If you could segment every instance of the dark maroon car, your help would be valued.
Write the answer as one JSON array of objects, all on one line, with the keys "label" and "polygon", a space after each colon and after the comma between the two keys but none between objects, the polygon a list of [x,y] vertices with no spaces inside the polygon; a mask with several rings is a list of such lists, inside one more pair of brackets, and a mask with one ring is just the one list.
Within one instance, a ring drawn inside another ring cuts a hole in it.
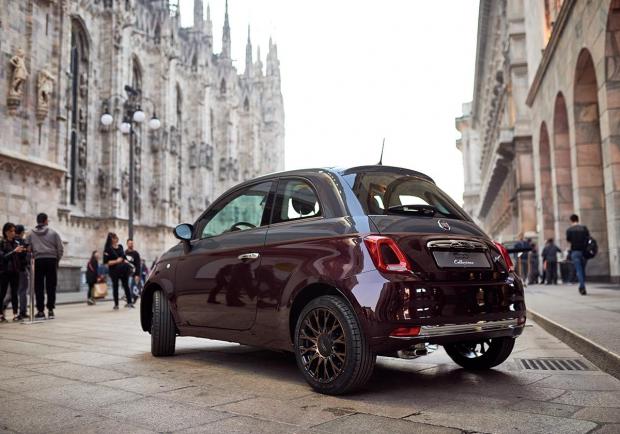
[{"label": "dark maroon car", "polygon": [[372,374],[377,355],[412,358],[426,354],[440,344],[455,362],[467,369],[487,369],[502,363],[512,351],[516,337],[522,333],[526,314],[522,282],[515,274],[505,248],[491,240],[427,175],[406,169],[383,166],[368,166],[345,169],[313,169],[276,173],[242,183],[221,196],[192,224],[178,225],[174,234],[182,241],[161,257],[145,285],[141,307],[142,330],[150,332],[154,356],[173,355],[176,336],[197,336],[295,352],[300,371],[311,386],[321,393],[340,394],[363,386]]}]

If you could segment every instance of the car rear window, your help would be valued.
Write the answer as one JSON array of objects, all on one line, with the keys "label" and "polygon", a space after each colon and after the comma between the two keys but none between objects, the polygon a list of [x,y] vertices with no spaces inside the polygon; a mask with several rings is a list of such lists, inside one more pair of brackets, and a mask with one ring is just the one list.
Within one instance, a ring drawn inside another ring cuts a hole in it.
[{"label": "car rear window", "polygon": [[430,216],[450,218],[471,221],[470,217],[445,193],[432,182],[417,176],[390,172],[373,171],[365,172],[350,173],[344,176],[345,180],[353,190],[365,212],[369,215],[384,215],[393,214],[417,216]]}]

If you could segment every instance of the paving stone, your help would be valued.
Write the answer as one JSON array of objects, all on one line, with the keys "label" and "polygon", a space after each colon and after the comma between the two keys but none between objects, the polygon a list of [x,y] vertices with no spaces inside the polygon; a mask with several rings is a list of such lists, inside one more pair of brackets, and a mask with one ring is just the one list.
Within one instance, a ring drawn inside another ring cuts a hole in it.
[{"label": "paving stone", "polygon": [[179,431],[178,434],[191,434],[214,433],[219,433],[223,434],[230,433],[259,434],[273,434],[300,433],[305,431],[300,431],[298,426],[286,424],[243,416],[235,416],[208,424]]},{"label": "paving stone", "polygon": [[589,376],[555,374],[535,383],[536,386],[557,388],[561,389],[574,390],[616,391],[620,390],[620,380],[605,375]]},{"label": "paving stone", "polygon": [[349,433],[353,434],[362,433],[388,433],[397,434],[401,433],[405,434],[410,433],[449,434],[460,434],[461,430],[441,426],[437,426],[421,423],[413,422],[401,419],[396,419],[364,414],[353,414],[355,415],[346,416],[316,426],[317,429],[344,434]]},{"label": "paving stone", "polygon": [[620,391],[568,391],[563,395],[553,400],[553,402],[563,403],[573,405],[593,407],[613,407],[620,408]]},{"label": "paving stone", "polygon": [[578,419],[582,419],[605,423],[620,423],[620,411],[618,408],[604,407],[586,407],[579,411],[574,414],[573,417]]},{"label": "paving stone", "polygon": [[584,421],[529,413],[525,417],[524,413],[505,409],[487,409],[476,407],[457,406],[452,404],[446,404],[442,406],[437,406],[430,410],[424,410],[418,414],[406,418],[414,421],[458,428],[469,431],[513,433],[585,433],[596,427],[595,423]]},{"label": "paving stone", "polygon": [[0,377],[2,381],[14,378],[28,377],[29,376],[36,375],[31,370],[15,366],[10,367],[6,367],[0,368],[0,373],[1,371]]},{"label": "paving stone", "polygon": [[529,400],[520,400],[507,408],[514,410],[531,413],[562,417],[569,417],[582,408],[580,407],[563,404]]},{"label": "paving stone", "polygon": [[68,379],[47,375],[39,375],[33,372],[32,376],[9,379],[0,381],[0,390],[3,390],[11,392],[20,392],[41,391],[50,388],[56,388],[71,384],[77,384],[77,382]]},{"label": "paving stone", "polygon": [[54,434],[125,434],[129,433],[134,434],[155,434],[156,431],[151,430],[131,424],[118,422],[108,419],[103,419],[103,420],[88,424],[89,425],[82,425],[70,428],[65,428],[59,431],[52,432]]},{"label": "paving stone", "polygon": [[102,406],[118,402],[140,399],[142,395],[102,386],[84,383],[79,383],[60,387],[32,392],[24,394],[29,397],[72,408],[86,410],[94,410]]},{"label": "paving stone", "polygon": [[0,420],[7,429],[19,432],[32,433],[49,433],[52,429],[63,431],[70,428],[88,425],[100,420],[99,418],[79,410],[70,409],[36,400],[28,399],[5,401],[0,406]]},{"label": "paving stone", "polygon": [[68,363],[63,363],[61,364],[55,364],[36,367],[28,367],[33,371],[43,374],[47,374],[87,382],[100,382],[113,380],[127,377],[131,375],[124,373],[102,368]]},{"label": "paving stone", "polygon": [[299,406],[319,407],[334,413],[347,414],[356,412],[372,414],[392,418],[399,418],[407,416],[421,409],[419,401],[413,401],[399,394],[377,393],[373,393],[368,391],[342,396],[329,396],[316,394],[296,399],[289,403]]},{"label": "paving stone", "polygon": [[620,433],[620,424],[609,424],[603,426],[596,430],[591,433],[595,434],[616,434]]},{"label": "paving stone", "polygon": [[64,352],[57,354],[52,354],[44,357],[54,360],[62,361],[91,366],[101,366],[118,363],[125,363],[131,361],[132,359],[125,357],[92,352],[81,351],[73,352],[66,352],[66,349]]},{"label": "paving stone", "polygon": [[213,409],[239,414],[291,424],[309,427],[313,425],[340,417],[345,414],[350,414],[355,412],[351,410],[324,408],[317,405],[293,405],[277,399],[260,397],[262,398],[254,398],[215,407]]},{"label": "paving stone", "polygon": [[96,413],[120,421],[125,421],[147,427],[156,431],[176,431],[204,424],[233,416],[224,412],[216,411],[184,403],[183,404],[151,397],[147,397],[139,400],[114,404],[98,408]]},{"label": "paving stone", "polygon": [[164,392],[185,387],[189,387],[187,381],[172,381],[164,379],[144,376],[140,376],[136,377],[131,377],[99,383],[112,388],[116,388],[132,392],[143,394],[152,394],[160,392]]},{"label": "paving stone", "polygon": [[155,397],[163,399],[167,399],[175,401],[188,403],[199,406],[210,407],[247,399],[255,397],[253,394],[233,391],[221,388],[211,387],[199,387],[193,386],[156,394]]}]

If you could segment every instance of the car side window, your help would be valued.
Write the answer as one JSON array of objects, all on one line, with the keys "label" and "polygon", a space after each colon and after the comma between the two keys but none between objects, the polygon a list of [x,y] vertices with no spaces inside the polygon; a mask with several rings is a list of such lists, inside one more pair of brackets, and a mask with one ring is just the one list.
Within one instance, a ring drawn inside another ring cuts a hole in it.
[{"label": "car side window", "polygon": [[308,182],[300,179],[281,179],[279,182],[276,197],[273,219],[272,223],[276,223],[301,219],[313,217],[321,215],[321,209],[319,201],[315,191]]},{"label": "car side window", "polygon": [[198,225],[200,238],[212,237],[225,233],[246,230],[261,226],[264,212],[272,185],[271,181],[254,185],[232,195],[229,199],[224,201],[221,205],[205,216],[205,220]]}]

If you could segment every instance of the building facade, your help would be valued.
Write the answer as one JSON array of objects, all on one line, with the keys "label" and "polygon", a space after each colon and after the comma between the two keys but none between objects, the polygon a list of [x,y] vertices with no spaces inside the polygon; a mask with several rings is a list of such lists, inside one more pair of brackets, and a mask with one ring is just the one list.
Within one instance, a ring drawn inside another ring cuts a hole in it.
[{"label": "building facade", "polygon": [[[177,0],[0,0],[0,131],[0,215],[3,220],[32,226],[37,212],[46,212],[65,242],[66,255],[61,264],[62,273],[75,275],[94,249],[102,249],[107,231],[115,231],[125,241],[129,207],[129,136],[120,131],[128,97],[127,86],[139,91],[133,98],[147,115],[146,122],[134,125],[134,219],[136,247],[151,261],[174,241],[170,230],[180,222],[191,222],[224,190],[245,179],[284,168],[284,112],[277,47],[270,39],[264,64],[258,47],[255,56],[249,32],[243,69],[240,73],[233,64],[227,4],[222,36],[222,51],[213,52],[213,27],[208,6],[205,19],[202,0],[194,1],[194,26],[181,28]],[[149,129],[148,120],[155,115],[162,125],[158,130]],[[111,126],[104,126],[99,119],[106,112],[114,118]]]},{"label": "building facade", "polygon": [[[570,214],[577,213],[599,244],[599,255],[588,263],[588,276],[620,282],[620,0],[488,1],[480,2],[476,80],[472,105],[483,110],[472,110],[471,128],[480,135],[481,156],[479,161],[465,169],[481,173],[480,202],[474,213],[491,234],[504,240],[512,239],[527,231],[541,242],[554,237],[565,251],[568,247],[565,234]],[[489,174],[488,162],[507,158],[502,146],[501,122],[487,115],[484,108],[502,106],[503,92],[484,93],[498,81],[488,72],[488,49],[494,45],[501,46],[505,65],[517,62],[525,81],[507,81],[507,91],[513,95],[515,112],[510,113],[507,132],[522,139],[504,163],[508,178],[498,179]],[[515,212],[509,225],[496,225],[509,203]],[[500,128],[500,134],[486,136],[487,129]],[[517,42],[509,36],[517,33]],[[515,21],[515,13],[523,19]],[[492,28],[503,30],[492,32]]]}]

